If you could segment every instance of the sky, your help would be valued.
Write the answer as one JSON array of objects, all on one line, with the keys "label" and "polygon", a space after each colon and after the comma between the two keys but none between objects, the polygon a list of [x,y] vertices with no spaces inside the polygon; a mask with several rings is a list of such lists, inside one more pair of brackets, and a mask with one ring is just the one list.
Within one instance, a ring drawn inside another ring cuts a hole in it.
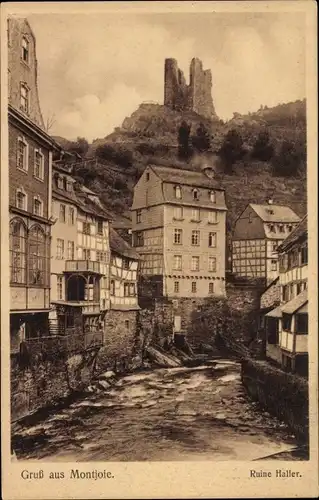
[{"label": "sky", "polygon": [[234,112],[244,113],[257,110],[261,104],[269,106],[305,98],[305,20],[302,13],[287,12],[249,13],[134,13],[119,13],[77,14],[34,14],[27,17],[36,37],[38,66],[38,79],[41,107],[45,122],[53,117],[55,121],[49,133],[73,140],[78,136],[86,137],[90,141],[108,135],[136,110],[140,103],[148,100],[163,104],[164,88],[164,59],[170,57],[175,58],[189,82],[189,65],[192,57],[200,57],[205,69],[211,69],[213,78],[212,94],[216,111],[219,117],[225,120],[230,119]]}]

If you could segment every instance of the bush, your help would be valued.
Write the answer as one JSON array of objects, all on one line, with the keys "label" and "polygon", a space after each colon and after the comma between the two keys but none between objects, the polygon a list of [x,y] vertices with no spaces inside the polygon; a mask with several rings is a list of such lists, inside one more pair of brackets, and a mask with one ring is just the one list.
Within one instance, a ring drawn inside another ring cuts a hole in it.
[{"label": "bush", "polygon": [[252,158],[262,161],[270,161],[274,153],[274,147],[270,142],[270,136],[268,131],[264,131],[259,133],[257,138],[253,146],[252,153],[251,152]]},{"label": "bush", "polygon": [[280,176],[293,176],[297,175],[299,170],[305,162],[306,158],[306,153],[305,148],[301,143],[297,144],[293,141],[285,140],[281,145],[279,151],[273,158],[272,165],[274,174]]},{"label": "bush", "polygon": [[131,167],[133,163],[133,155],[132,151],[127,149],[123,146],[119,145],[114,146],[110,144],[104,144],[97,147],[96,152],[96,157],[106,161],[110,161],[122,167],[127,168]]},{"label": "bush", "polygon": [[232,171],[232,167],[236,161],[240,160],[244,156],[245,152],[243,145],[243,140],[241,136],[235,129],[229,130],[224,138],[223,142],[219,151],[219,155],[221,158],[227,171],[230,172]]}]

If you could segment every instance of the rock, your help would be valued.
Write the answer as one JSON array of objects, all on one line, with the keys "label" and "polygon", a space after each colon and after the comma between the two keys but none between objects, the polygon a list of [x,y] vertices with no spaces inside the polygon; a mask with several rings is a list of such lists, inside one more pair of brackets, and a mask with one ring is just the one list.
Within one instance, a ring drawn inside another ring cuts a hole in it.
[{"label": "rock", "polygon": [[106,372],[105,372],[99,376],[99,379],[102,380],[106,380],[110,379],[115,378],[116,375],[115,374],[113,371],[108,371]]},{"label": "rock", "polygon": [[146,350],[146,353],[149,359],[153,362],[163,367],[167,367],[171,368],[178,367],[182,365],[181,361],[176,358],[173,356],[166,353],[161,352],[157,349],[153,347],[149,346]]},{"label": "rock", "polygon": [[99,380],[98,385],[104,389],[105,390],[109,389],[110,388],[110,384],[105,380],[101,379],[103,380]]}]

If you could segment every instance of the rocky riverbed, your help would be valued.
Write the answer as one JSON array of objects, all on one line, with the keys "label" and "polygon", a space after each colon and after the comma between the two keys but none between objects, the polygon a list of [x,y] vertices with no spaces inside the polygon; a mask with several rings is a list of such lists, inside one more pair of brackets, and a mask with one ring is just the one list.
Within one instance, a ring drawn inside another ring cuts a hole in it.
[{"label": "rocky riverbed", "polygon": [[292,451],[297,445],[295,437],[290,433],[284,423],[271,416],[248,398],[240,381],[240,365],[232,360],[215,360],[198,367],[188,368],[183,367],[159,369],[139,372],[116,379],[111,375],[104,378],[105,384],[99,384],[99,390],[41,418],[30,420],[28,424],[15,424],[12,429],[12,442],[17,459],[57,461],[99,461],[224,460],[255,460],[281,453],[285,460],[292,459]]}]

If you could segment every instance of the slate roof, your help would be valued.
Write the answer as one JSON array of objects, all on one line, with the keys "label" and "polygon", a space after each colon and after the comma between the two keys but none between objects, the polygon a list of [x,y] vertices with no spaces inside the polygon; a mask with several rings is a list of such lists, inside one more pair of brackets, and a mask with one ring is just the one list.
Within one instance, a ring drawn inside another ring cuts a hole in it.
[{"label": "slate roof", "polygon": [[220,187],[216,180],[208,178],[205,174],[201,172],[164,166],[154,165],[149,165],[150,167],[158,176],[164,182],[197,187],[212,188],[224,191],[224,189]]},{"label": "slate roof", "polygon": [[110,246],[111,252],[113,252],[125,257],[136,260],[139,260],[140,258],[138,254],[111,226],[110,228]]},{"label": "slate roof", "polygon": [[303,291],[290,301],[285,304],[281,306],[282,312],[288,314],[292,314],[299,310],[303,305],[307,303],[308,299],[308,292],[305,288]]},{"label": "slate roof", "polygon": [[[251,207],[261,219],[265,222],[272,222],[295,223],[300,221],[300,218],[290,207],[286,206],[267,204],[262,205],[256,204],[250,204]],[[271,210],[274,213],[270,213]]]},{"label": "slate roof", "polygon": [[307,215],[306,215],[289,235],[278,248],[277,250],[280,251],[284,251],[301,239],[306,239],[308,234]]}]

